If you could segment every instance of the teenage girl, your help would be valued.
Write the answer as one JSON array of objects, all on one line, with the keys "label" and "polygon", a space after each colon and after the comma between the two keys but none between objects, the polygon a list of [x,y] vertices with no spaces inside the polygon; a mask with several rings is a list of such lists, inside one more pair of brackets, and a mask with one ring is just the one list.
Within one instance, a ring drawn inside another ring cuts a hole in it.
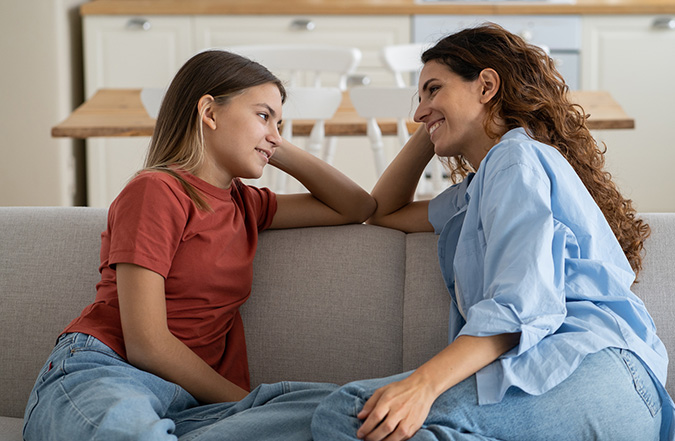
[{"label": "teenage girl", "polygon": [[[603,156],[587,127],[584,111],[567,100],[568,88],[545,52],[497,26],[488,24],[449,35],[424,53],[418,93],[420,103],[414,117],[422,125],[372,189],[378,208],[369,222],[406,231],[435,231],[439,236],[438,250],[441,270],[452,300],[448,346],[414,371],[390,378],[362,381],[346,385],[325,399],[316,411],[312,424],[314,440],[558,440],[672,440],[673,403],[665,390],[668,355],[642,302],[629,290],[642,263],[641,251],[649,230],[603,169]],[[449,158],[450,174],[461,181],[430,201],[412,201],[417,181],[434,154]]]},{"label": "teenage girl", "polygon": [[[318,401],[333,389],[333,385],[294,383],[264,384],[249,394],[249,376],[243,325],[239,309],[251,293],[253,260],[259,232],[265,229],[358,223],[369,217],[375,207],[370,195],[333,168],[281,138],[279,131],[286,92],[281,82],[259,63],[224,51],[206,51],[191,58],[179,71],[168,89],[161,107],[144,169],[133,178],[110,206],[106,231],[102,235],[100,280],[95,301],[65,328],[38,378],[25,412],[24,438],[29,441],[64,440],[221,440],[310,439],[310,418]],[[267,189],[245,185],[239,178],[258,178],[269,163],[298,179],[310,193],[277,196]]]}]

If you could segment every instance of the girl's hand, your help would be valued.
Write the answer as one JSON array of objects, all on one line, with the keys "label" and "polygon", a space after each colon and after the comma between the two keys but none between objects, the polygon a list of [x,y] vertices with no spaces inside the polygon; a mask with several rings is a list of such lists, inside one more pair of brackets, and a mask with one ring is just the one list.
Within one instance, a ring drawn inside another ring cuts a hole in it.
[{"label": "girl's hand", "polygon": [[305,186],[309,193],[277,194],[277,211],[269,228],[290,228],[325,225],[337,225],[363,222],[375,211],[375,202],[369,194],[346,176],[320,159],[283,139],[270,159],[270,164],[294,177]]},{"label": "girl's hand", "polygon": [[401,381],[393,383],[376,390],[357,416],[360,419],[365,419],[361,427],[357,432],[357,437],[370,441],[378,441],[382,440],[391,441],[407,440],[411,437],[421,428],[429,413],[431,406],[437,397],[428,383],[423,381],[414,374]]}]

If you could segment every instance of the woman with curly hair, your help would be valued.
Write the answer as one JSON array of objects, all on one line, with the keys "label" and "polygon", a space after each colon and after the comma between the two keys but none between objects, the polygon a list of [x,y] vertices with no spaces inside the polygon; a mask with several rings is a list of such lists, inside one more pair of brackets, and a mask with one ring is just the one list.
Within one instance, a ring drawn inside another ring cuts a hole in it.
[{"label": "woman with curly hair", "polygon": [[[673,402],[665,390],[668,355],[642,302],[629,290],[641,266],[641,249],[650,231],[604,170],[603,154],[587,128],[584,110],[567,99],[568,87],[545,52],[496,25],[487,24],[447,36],[423,54],[416,121],[423,123],[372,190],[378,209],[368,222],[409,232],[434,231],[439,235],[438,250],[441,270],[452,300],[448,346],[416,370],[389,378],[360,381],[345,385],[322,401],[311,420],[314,440],[370,440],[637,440],[672,439]],[[431,201],[412,201],[418,180],[435,153],[449,160],[450,173],[456,183]]]}]

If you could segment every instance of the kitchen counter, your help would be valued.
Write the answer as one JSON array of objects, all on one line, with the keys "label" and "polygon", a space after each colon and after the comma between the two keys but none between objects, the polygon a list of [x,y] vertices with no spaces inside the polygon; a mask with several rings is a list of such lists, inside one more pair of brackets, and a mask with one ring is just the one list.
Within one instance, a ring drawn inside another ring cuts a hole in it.
[{"label": "kitchen counter", "polygon": [[582,15],[603,14],[675,14],[675,0],[577,0],[573,3],[551,3],[543,1],[533,1],[513,2],[509,1],[479,2],[462,2],[448,1],[420,3],[415,0],[285,0],[131,0],[95,0],[82,5],[80,11],[82,15],[275,15],[398,15],[433,14],[505,15],[520,14],[578,14]]}]

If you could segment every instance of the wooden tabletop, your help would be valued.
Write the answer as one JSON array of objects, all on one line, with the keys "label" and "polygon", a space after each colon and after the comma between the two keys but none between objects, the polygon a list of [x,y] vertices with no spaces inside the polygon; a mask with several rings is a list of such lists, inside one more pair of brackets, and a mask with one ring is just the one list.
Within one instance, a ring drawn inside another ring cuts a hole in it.
[{"label": "wooden tabletop", "polygon": [[[152,136],[156,120],[148,115],[141,102],[139,89],[101,89],[90,99],[77,108],[67,119],[52,128],[52,136],[84,139],[92,137],[111,137]],[[589,116],[588,125],[589,129],[634,129],[634,120],[630,118],[608,92],[600,91],[573,91],[571,95],[573,101],[581,105]],[[334,118],[326,122],[325,132],[329,136],[361,136],[366,134],[366,121],[357,115],[346,93],[343,101]],[[293,122],[293,133],[297,136],[309,135],[313,122],[297,120]],[[396,121],[392,119],[377,120],[384,135],[396,135]],[[418,124],[411,121],[407,124],[410,131],[414,131]]]},{"label": "wooden tabletop", "polygon": [[83,4],[80,9],[81,15],[211,15],[235,15],[239,14],[262,15],[294,14],[329,15],[374,15],[391,14],[395,15],[432,14],[474,14],[478,15],[495,14],[502,15],[525,14],[675,14],[675,0],[584,0],[562,1],[450,1],[421,2],[417,0],[275,0],[95,0]]}]

